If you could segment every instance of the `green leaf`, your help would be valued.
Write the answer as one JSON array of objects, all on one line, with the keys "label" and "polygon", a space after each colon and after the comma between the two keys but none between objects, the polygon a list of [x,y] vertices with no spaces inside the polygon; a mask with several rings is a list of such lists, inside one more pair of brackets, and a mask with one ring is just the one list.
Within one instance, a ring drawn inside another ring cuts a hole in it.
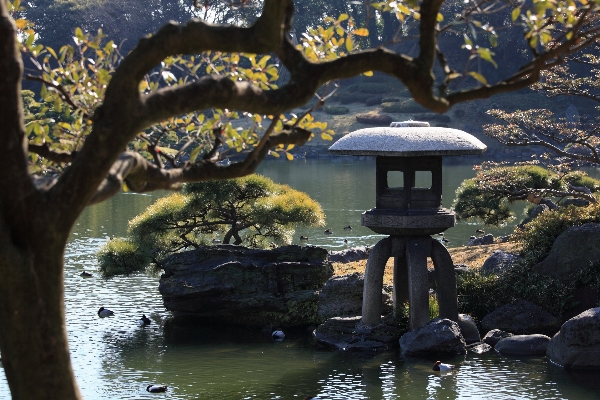
[{"label": "green leaf", "polygon": [[495,66],[497,68],[498,66],[496,62],[494,61],[492,57],[494,54],[492,51],[487,48],[481,48],[481,47],[477,49],[477,52],[482,59],[489,62]]},{"label": "green leaf", "polygon": [[467,73],[481,83],[485,85],[487,85],[487,81],[484,76],[477,72],[473,71],[470,71],[472,72]]},{"label": "green leaf", "polygon": [[513,22],[517,20],[517,19],[520,15],[521,11],[521,9],[522,8],[518,7],[514,9],[513,10],[511,14],[512,20]]}]

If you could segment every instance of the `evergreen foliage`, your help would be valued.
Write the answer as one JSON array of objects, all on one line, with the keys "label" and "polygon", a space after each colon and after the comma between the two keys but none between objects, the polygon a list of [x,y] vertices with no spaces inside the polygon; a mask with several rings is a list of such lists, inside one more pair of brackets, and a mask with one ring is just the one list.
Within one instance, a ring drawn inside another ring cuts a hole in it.
[{"label": "evergreen foliage", "polygon": [[158,267],[164,258],[176,252],[211,244],[213,240],[227,244],[245,245],[264,248],[272,241],[279,245],[290,244],[295,225],[324,226],[324,215],[320,205],[304,193],[274,182],[264,176],[251,175],[246,177],[222,181],[209,181],[184,185],[183,191],[160,199],[131,221],[128,228],[129,238],[124,240],[111,240],[103,247],[98,256],[103,276],[108,277],[142,271],[152,262]]}]

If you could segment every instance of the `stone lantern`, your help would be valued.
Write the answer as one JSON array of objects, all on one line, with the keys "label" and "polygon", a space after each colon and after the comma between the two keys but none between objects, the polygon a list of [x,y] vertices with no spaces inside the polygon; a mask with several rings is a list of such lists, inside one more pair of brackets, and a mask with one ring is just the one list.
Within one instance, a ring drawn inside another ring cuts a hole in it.
[{"label": "stone lantern", "polygon": [[[430,236],[442,232],[455,225],[455,215],[451,210],[442,208],[442,157],[480,154],[486,150],[486,146],[472,135],[454,128],[429,127],[428,122],[409,121],[401,123],[394,122],[391,127],[367,128],[350,133],[339,140],[328,149],[332,153],[346,155],[376,156],[376,207],[362,213],[361,224],[380,234],[390,235],[376,244],[370,254],[365,272],[362,315],[362,324],[368,326],[379,325],[381,321],[383,274],[388,259],[394,256],[394,290],[393,299],[395,310],[408,300],[410,308],[410,329],[420,328],[429,322],[429,292],[427,258],[431,258],[434,265],[440,316],[458,322],[458,311],[455,274],[452,260],[445,246]],[[417,177],[425,178],[425,184],[417,182]]]}]

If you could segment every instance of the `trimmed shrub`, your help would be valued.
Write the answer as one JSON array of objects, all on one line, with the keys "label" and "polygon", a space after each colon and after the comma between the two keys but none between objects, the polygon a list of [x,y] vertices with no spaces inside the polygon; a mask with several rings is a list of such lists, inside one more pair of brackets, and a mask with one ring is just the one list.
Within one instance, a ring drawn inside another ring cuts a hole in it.
[{"label": "trimmed shrub", "polygon": [[150,253],[147,249],[126,239],[117,238],[108,241],[97,254],[97,256],[100,266],[100,271],[103,278],[107,279],[119,275],[123,275],[127,276],[139,272],[143,272],[152,260]]},{"label": "trimmed shrub", "polygon": [[392,121],[392,117],[388,115],[375,114],[371,113],[366,113],[362,114],[356,114],[356,120],[360,123],[372,125],[383,126],[389,126]]},{"label": "trimmed shrub", "polygon": [[346,93],[351,93],[359,91],[360,87],[360,84],[350,84],[345,90]]},{"label": "trimmed shrub", "polygon": [[417,103],[412,99],[406,99],[408,100],[403,100],[399,102],[387,103],[382,103],[382,111],[390,113],[414,113],[423,112],[427,110],[427,109]]},{"label": "trimmed shrub", "polygon": [[341,106],[324,106],[323,109],[324,112],[330,115],[341,115],[346,114],[350,111],[347,107]]},{"label": "trimmed shrub", "polygon": [[348,104],[356,102],[364,103],[367,99],[372,97],[372,95],[370,94],[363,93],[357,92],[353,92],[355,93],[348,93],[341,96],[340,96],[339,100],[341,104]]},{"label": "trimmed shrub", "polygon": [[387,93],[391,91],[393,89],[388,85],[387,85],[380,83],[363,83],[361,84],[360,85],[360,90],[362,93],[375,94]]},{"label": "trimmed shrub", "polygon": [[582,225],[586,223],[600,223],[600,204],[592,204],[586,207],[569,206],[546,212],[541,214],[523,227],[515,229],[515,239],[523,243],[522,253],[528,262],[532,265],[540,261],[546,257],[550,251],[553,244],[557,237],[569,227]]},{"label": "trimmed shrub", "polygon": [[419,120],[430,121],[438,121],[443,123],[447,123],[451,122],[451,117],[447,115],[431,113],[428,113],[424,114],[419,114],[414,116]]},{"label": "trimmed shrub", "polygon": [[382,96],[373,96],[375,97],[371,97],[366,100],[365,103],[367,106],[371,106],[380,105],[382,101]]}]

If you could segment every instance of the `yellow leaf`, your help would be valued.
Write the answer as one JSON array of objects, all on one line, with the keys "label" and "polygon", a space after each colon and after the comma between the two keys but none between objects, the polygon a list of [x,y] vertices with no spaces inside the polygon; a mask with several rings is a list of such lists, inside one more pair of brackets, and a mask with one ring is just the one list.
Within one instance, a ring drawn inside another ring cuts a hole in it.
[{"label": "yellow leaf", "polygon": [[330,135],[324,132],[321,133],[321,138],[324,140],[330,141],[333,140],[333,137]]},{"label": "yellow leaf", "polygon": [[27,26],[28,21],[24,19],[18,19],[14,21],[16,22],[15,23],[17,27],[17,28],[22,30],[26,28]]},{"label": "yellow leaf", "polygon": [[420,20],[420,16],[421,16],[419,12],[414,12],[413,16],[415,20]]},{"label": "yellow leaf", "polygon": [[437,22],[442,22],[444,21],[444,17],[443,17],[442,13],[438,13],[436,19]]},{"label": "yellow leaf", "polygon": [[289,153],[286,153],[286,158],[290,161],[292,161],[294,158],[293,154]]},{"label": "yellow leaf", "polygon": [[354,46],[352,37],[349,35],[346,39],[346,49],[348,52],[349,53],[351,52]]},{"label": "yellow leaf", "polygon": [[521,11],[520,7],[518,7],[513,10],[511,16],[512,16],[512,20],[514,23],[519,16],[521,12]]},{"label": "yellow leaf", "polygon": [[364,28],[361,28],[354,30],[352,33],[358,36],[368,36],[368,33],[369,35],[368,29]]},{"label": "yellow leaf", "polygon": [[338,18],[338,23],[348,19],[349,18],[348,14],[345,13],[341,14]]},{"label": "yellow leaf", "polygon": [[487,81],[484,76],[477,72],[473,71],[472,71],[468,73],[471,76],[481,83],[485,85],[487,84]]},{"label": "yellow leaf", "polygon": [[373,76],[373,71],[367,71],[362,74],[369,77]]},{"label": "yellow leaf", "polygon": [[345,32],[343,28],[339,26],[336,27],[336,32],[339,36],[343,36]]}]

